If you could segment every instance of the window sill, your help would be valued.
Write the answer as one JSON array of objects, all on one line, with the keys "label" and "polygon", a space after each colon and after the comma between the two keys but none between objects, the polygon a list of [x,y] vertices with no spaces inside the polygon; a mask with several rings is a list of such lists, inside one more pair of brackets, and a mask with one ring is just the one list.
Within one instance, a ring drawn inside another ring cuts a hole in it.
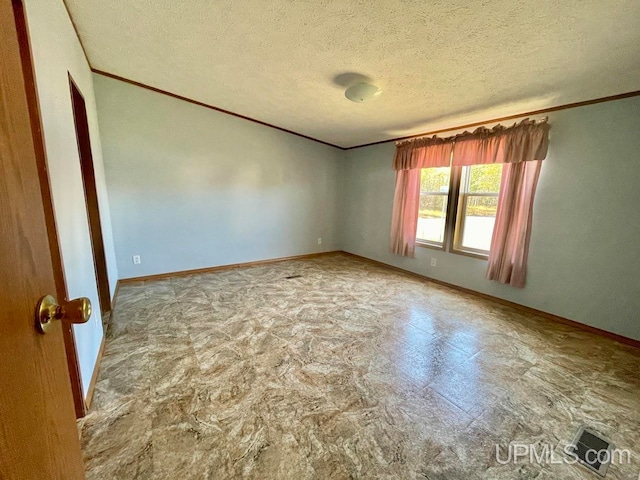
[{"label": "window sill", "polygon": [[484,260],[488,260],[489,253],[484,253],[473,251],[467,250],[453,249],[449,250],[445,249],[444,245],[434,244],[422,241],[416,241],[416,246],[426,248],[459,255],[467,256],[473,258]]},{"label": "window sill", "polygon": [[483,253],[471,251],[463,250],[451,250],[450,253],[466,256],[473,258],[484,260],[488,260],[489,254],[487,253]]},{"label": "window sill", "polygon": [[445,250],[443,245],[431,244],[431,243],[416,241],[416,246],[442,251],[444,251]]}]

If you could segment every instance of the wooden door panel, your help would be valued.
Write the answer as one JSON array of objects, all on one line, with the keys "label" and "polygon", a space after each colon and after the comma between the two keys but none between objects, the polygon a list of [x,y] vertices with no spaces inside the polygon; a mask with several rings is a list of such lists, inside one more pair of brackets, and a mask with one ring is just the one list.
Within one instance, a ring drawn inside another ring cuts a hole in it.
[{"label": "wooden door panel", "polygon": [[18,16],[23,14],[21,4],[7,0],[0,0],[0,420],[0,479],[71,479],[84,478],[84,474],[65,353],[60,324],[51,334],[43,335],[36,332],[34,321],[34,309],[39,298],[45,294],[58,293],[60,282],[56,278],[51,247],[55,238],[45,159],[42,152],[39,119],[33,119],[29,102],[35,100],[34,86],[25,81],[23,72],[24,38],[21,52],[14,11],[16,6]]}]

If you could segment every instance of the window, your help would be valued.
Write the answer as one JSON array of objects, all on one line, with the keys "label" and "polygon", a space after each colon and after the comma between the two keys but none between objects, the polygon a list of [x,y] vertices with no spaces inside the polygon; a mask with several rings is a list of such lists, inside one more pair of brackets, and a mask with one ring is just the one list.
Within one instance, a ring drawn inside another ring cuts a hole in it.
[{"label": "window", "polygon": [[419,244],[442,249],[454,252],[484,257],[488,256],[495,221],[502,171],[502,164],[489,164],[464,167],[427,168],[421,171],[421,190],[417,232],[417,240]]},{"label": "window", "polygon": [[441,168],[436,168],[422,169],[421,174],[421,186],[417,233],[417,239],[420,241],[442,247],[444,245],[445,225],[447,215],[448,197],[451,170],[448,166]]},{"label": "window", "polygon": [[492,164],[488,165],[476,165],[462,168],[459,193],[458,208],[454,246],[458,250],[488,254],[490,246],[495,221],[502,170],[502,164]]}]

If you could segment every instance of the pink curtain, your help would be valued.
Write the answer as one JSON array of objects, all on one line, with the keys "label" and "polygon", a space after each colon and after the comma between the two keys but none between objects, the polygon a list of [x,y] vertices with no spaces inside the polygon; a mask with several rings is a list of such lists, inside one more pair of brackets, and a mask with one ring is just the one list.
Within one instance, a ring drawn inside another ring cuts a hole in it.
[{"label": "pink curtain", "polygon": [[542,161],[527,161],[516,163],[506,163],[503,168],[496,218],[491,244],[486,278],[520,288],[524,288],[526,280],[526,268],[531,230],[534,198]]},{"label": "pink curtain", "polygon": [[479,128],[471,134],[467,132],[459,136],[454,145],[453,150],[453,166],[466,166],[479,164],[504,163],[505,153],[506,136],[504,135],[493,133],[485,128]]},{"label": "pink curtain", "polygon": [[472,133],[467,132],[457,137],[453,148],[453,166],[463,166],[481,164],[500,163],[504,164],[495,223],[488,261],[487,278],[519,288],[523,288],[526,281],[526,269],[531,231],[534,198],[541,167],[541,161],[547,156],[549,124],[545,122],[536,122],[527,119],[510,127],[497,126],[492,129],[480,128]]},{"label": "pink curtain", "polygon": [[491,129],[480,127],[474,131],[446,138],[430,137],[418,139],[397,144],[393,165],[397,172],[391,228],[391,252],[408,257],[414,257],[419,205],[421,168],[499,163],[504,164],[494,230],[490,250],[487,278],[521,288],[525,285],[527,260],[530,240],[534,197],[541,167],[541,162],[547,155],[549,126],[546,121],[536,122],[526,119],[510,127],[497,126]]},{"label": "pink curtain", "polygon": [[445,167],[450,165],[451,158],[452,142],[434,136],[397,144],[393,165],[396,172],[396,181],[392,217],[390,239],[390,251],[396,254],[413,258],[415,253],[416,233],[419,209],[421,168]]},{"label": "pink curtain", "polygon": [[392,215],[390,246],[392,252],[398,255],[414,258],[420,194],[420,183],[421,169],[412,169],[410,170],[398,170],[396,173],[396,183]]},{"label": "pink curtain", "polygon": [[395,171],[413,169],[449,166],[453,142],[453,138],[447,139],[440,138],[433,136],[404,142],[397,144],[394,158],[393,167]]},{"label": "pink curtain", "polygon": [[454,137],[453,156],[453,166],[464,166],[495,163],[514,163],[545,159],[548,148],[548,137],[549,125],[545,122],[536,122],[526,119],[510,127],[499,125],[491,129],[481,127],[472,132],[465,132]]}]

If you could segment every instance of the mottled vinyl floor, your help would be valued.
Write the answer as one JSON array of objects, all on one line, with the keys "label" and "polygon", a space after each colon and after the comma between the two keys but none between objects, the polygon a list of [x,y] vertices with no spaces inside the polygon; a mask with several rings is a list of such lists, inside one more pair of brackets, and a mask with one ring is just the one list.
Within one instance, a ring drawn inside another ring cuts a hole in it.
[{"label": "mottled vinyl floor", "polygon": [[630,464],[612,465],[606,478],[637,480],[640,469],[640,352],[635,348],[340,254],[121,286],[108,334],[92,411],[79,423],[88,479],[346,479],[350,478],[423,479],[599,479],[581,466],[522,460],[502,465],[496,458],[496,444],[505,462],[511,444],[536,444],[562,459],[562,449],[583,423],[593,427],[633,455]]}]

